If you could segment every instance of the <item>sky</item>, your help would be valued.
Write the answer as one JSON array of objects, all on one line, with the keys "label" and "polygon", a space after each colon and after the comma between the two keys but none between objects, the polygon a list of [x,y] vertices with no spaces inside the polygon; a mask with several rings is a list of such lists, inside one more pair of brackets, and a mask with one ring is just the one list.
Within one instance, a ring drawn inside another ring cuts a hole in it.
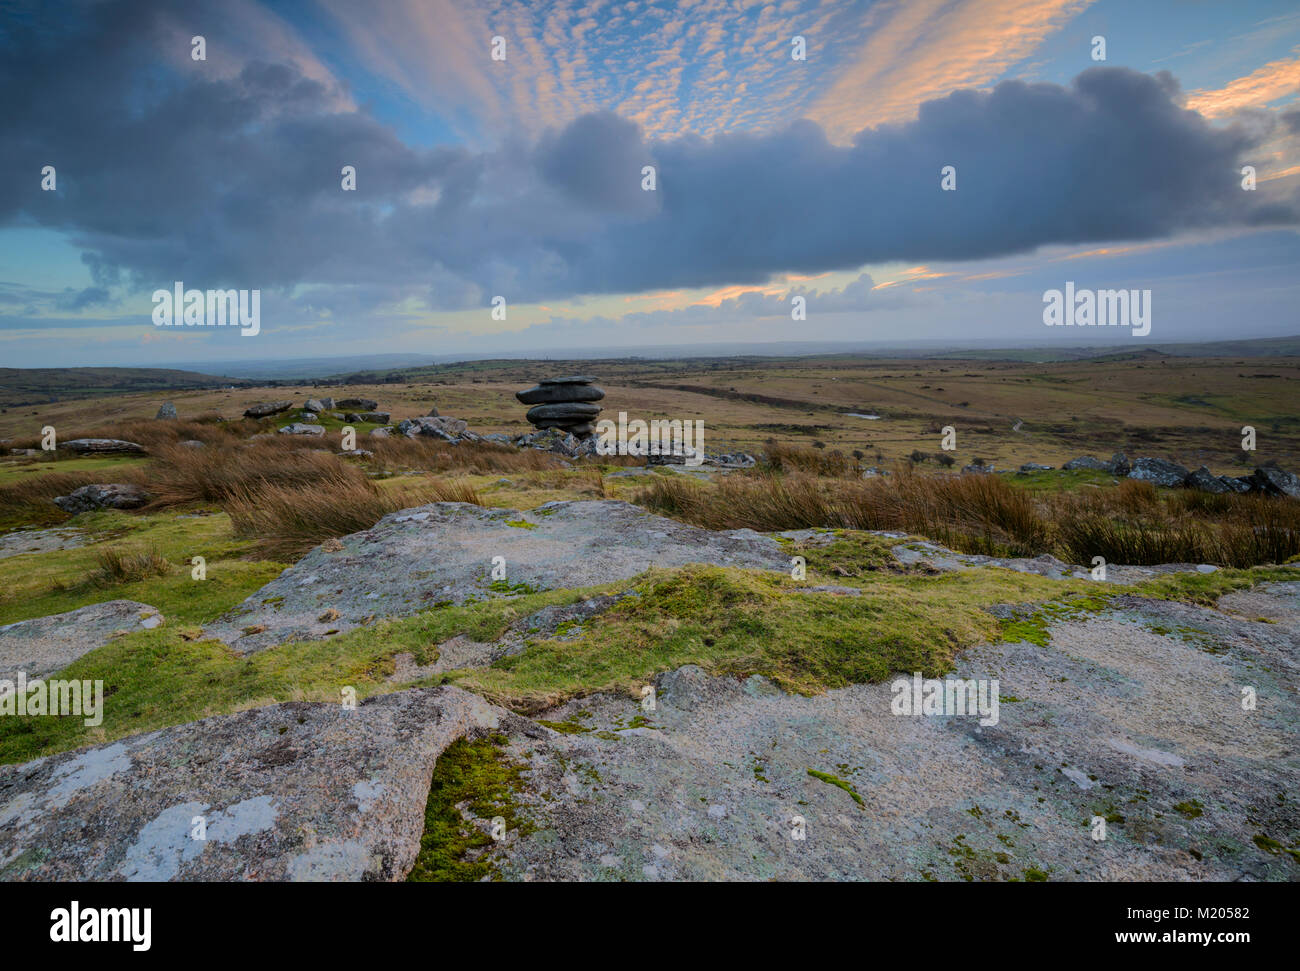
[{"label": "sky", "polygon": [[[1237,339],[1300,334],[1300,10],[1292,0],[776,0],[649,2],[470,0],[0,0],[0,367],[123,366],[403,353],[487,357],[530,350],[553,357],[601,348],[820,341],[997,343],[1007,347]],[[156,326],[154,293],[184,289],[259,291],[259,332],[214,326]],[[1071,289],[1150,291],[1149,327],[1045,327],[1045,294]]]}]

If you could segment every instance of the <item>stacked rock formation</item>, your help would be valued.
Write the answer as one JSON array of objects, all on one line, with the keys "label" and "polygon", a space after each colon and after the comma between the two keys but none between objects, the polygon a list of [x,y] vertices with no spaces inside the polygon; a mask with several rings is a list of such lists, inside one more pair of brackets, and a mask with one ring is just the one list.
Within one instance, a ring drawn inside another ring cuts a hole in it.
[{"label": "stacked rock formation", "polygon": [[517,399],[522,403],[532,406],[526,414],[527,420],[539,429],[556,428],[582,438],[590,437],[594,431],[595,419],[603,409],[594,403],[604,398],[605,392],[594,384],[595,378],[587,376],[570,376],[543,380],[535,387],[516,393]]}]

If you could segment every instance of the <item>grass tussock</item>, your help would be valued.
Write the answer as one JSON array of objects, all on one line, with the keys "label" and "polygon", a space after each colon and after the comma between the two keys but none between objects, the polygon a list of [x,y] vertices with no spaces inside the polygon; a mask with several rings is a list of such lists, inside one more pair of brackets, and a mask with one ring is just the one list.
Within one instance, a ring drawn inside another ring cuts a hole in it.
[{"label": "grass tussock", "polygon": [[[104,481],[103,473],[85,472],[43,472],[43,473],[0,486],[0,528],[22,525],[44,525],[57,523],[66,519],[68,515],[51,502],[56,497],[66,495],[83,486]],[[139,482],[138,470],[130,469],[114,475],[114,481]]]},{"label": "grass tussock", "polygon": [[222,502],[238,537],[254,540],[255,552],[269,558],[285,561],[295,559],[325,540],[368,529],[388,514],[407,508],[440,501],[482,504],[474,489],[463,480],[434,480],[421,486],[381,490],[363,476],[355,478],[345,477],[308,485],[264,485],[236,492]]},{"label": "grass tussock", "polygon": [[853,459],[838,450],[828,450],[769,441],[765,447],[763,468],[772,472],[801,472],[815,475],[843,477],[854,473],[857,466]]},{"label": "grass tussock", "polygon": [[134,550],[110,546],[96,552],[95,559],[97,566],[88,578],[91,584],[98,587],[106,587],[142,581],[150,578],[167,576],[172,571],[172,564],[154,547],[142,550]]},{"label": "grass tussock", "polygon": [[902,531],[925,536],[963,552],[1007,556],[1055,555],[1070,562],[1088,564],[1098,555],[1115,564],[1148,565],[1180,561],[1238,567],[1284,562],[1300,554],[1300,502],[1237,494],[1209,496],[1188,491],[1160,494],[1150,483],[1126,481],[1115,488],[1072,493],[1031,494],[993,475],[927,476],[900,465],[892,476],[867,479],[838,478],[802,473],[731,476],[710,485],[672,476],[658,479],[632,498],[654,511],[713,529],[749,528],[766,531],[819,527]]}]

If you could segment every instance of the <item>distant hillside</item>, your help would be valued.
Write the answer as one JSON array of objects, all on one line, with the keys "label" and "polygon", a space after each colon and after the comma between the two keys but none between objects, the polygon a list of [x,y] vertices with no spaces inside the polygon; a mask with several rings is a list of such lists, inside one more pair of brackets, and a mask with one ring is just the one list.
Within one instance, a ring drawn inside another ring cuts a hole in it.
[{"label": "distant hillside", "polygon": [[228,386],[247,386],[251,382],[189,371],[151,368],[78,367],[74,368],[44,368],[28,369],[0,368],[0,407],[15,407],[115,394],[213,388]]}]

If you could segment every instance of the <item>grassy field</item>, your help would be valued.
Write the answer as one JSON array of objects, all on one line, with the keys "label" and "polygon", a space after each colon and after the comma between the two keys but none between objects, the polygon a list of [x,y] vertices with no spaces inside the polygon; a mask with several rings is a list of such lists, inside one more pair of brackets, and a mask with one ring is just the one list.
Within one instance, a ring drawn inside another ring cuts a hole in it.
[{"label": "grassy field", "polygon": [[[174,401],[183,419],[214,413],[234,419],[253,402],[286,399],[302,402],[314,395],[373,398],[396,419],[427,413],[430,407],[466,420],[478,432],[518,433],[529,429],[513,393],[550,374],[592,373],[607,392],[602,417],[680,418],[704,420],[707,447],[759,449],[768,439],[861,452],[869,463],[886,464],[916,452],[937,453],[943,426],[957,429],[956,461],[963,465],[979,457],[1002,468],[1032,461],[1055,466],[1079,454],[1153,454],[1224,473],[1238,469],[1242,425],[1250,424],[1258,430],[1257,461],[1274,460],[1286,467],[1300,464],[1300,358],[1195,358],[1149,355],[1129,360],[1044,363],[967,360],[910,361],[848,358],[742,359],[663,361],[501,361],[446,365],[410,372],[408,383],[302,388],[261,388],[134,393],[8,409],[0,413],[0,438],[35,440],[44,425],[53,425],[65,439],[94,425],[152,418],[163,399]],[[851,413],[880,416],[875,421]]]},{"label": "grassy field", "polygon": [[[51,423],[62,439],[91,435],[139,440],[149,457],[0,456],[0,531],[17,554],[0,557],[0,625],[121,597],[151,604],[167,618],[160,628],[127,634],[73,663],[67,677],[102,678],[114,704],[103,726],[89,730],[75,719],[0,719],[0,761],[9,762],[272,701],[337,698],[339,684],[353,685],[361,696],[404,687],[389,680],[401,652],[426,665],[437,658],[437,645],[457,634],[488,640],[539,607],[637,588],[575,639],[537,640],[516,657],[438,676],[529,714],[595,690],[629,691],[659,672],[692,662],[718,674],[763,674],[790,691],[815,692],[904,670],[945,671],[961,648],[987,639],[1043,636],[1032,621],[1001,622],[985,608],[1004,602],[1057,611],[1094,609],[1102,597],[1090,580],[1055,581],[1001,569],[942,575],[897,565],[876,529],[931,538],[966,552],[1031,556],[1050,553],[1080,564],[1099,552],[1113,563],[1216,562],[1218,573],[1152,580],[1129,592],[1201,602],[1262,580],[1300,578],[1300,502],[1161,489],[1095,472],[1037,472],[1028,475],[956,476],[936,463],[942,425],[958,428],[957,466],[981,458],[1002,468],[1030,461],[1056,465],[1077,454],[1149,454],[1239,474],[1240,425],[1256,426],[1260,445],[1250,462],[1300,466],[1298,359],[1233,361],[1147,357],[1102,363],[910,362],[831,358],[764,361],[486,362],[434,369],[403,385],[127,393],[0,412],[0,435],[26,447]],[[526,510],[556,499],[626,499],[663,515],[713,528],[834,528],[829,546],[787,545],[808,560],[808,581],[713,567],[660,570],[607,588],[530,593],[388,620],[325,641],[285,644],[244,659],[203,634],[202,628],[261,588],[310,547],[368,527],[392,510],[444,498]],[[703,482],[672,472],[484,444],[454,446],[428,439],[359,440],[372,458],[340,459],[340,422],[329,419],[325,436],[253,438],[294,420],[296,409],[258,423],[240,418],[252,402],[321,396],[374,398],[397,419],[437,408],[481,433],[528,430],[513,393],[547,375],[593,372],[608,392],[605,415],[705,420],[707,448],[759,453],[760,467]],[[67,515],[49,500],[90,482],[138,482],[153,496],[143,510]],[[79,546],[41,551],[23,540],[49,526],[67,527]],[[853,597],[796,590],[817,584],[857,587]],[[162,400],[175,401],[181,422],[153,421]],[[204,558],[207,580],[191,579],[193,557]],[[862,478],[869,465],[889,467],[889,477]]]}]

